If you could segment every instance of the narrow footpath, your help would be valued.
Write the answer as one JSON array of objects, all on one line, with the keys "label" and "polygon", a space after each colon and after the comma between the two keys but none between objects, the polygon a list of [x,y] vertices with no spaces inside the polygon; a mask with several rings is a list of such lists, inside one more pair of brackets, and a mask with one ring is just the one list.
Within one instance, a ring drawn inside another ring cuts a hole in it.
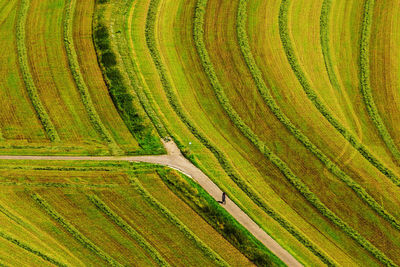
[{"label": "narrow footpath", "polygon": [[[223,192],[211,181],[212,180],[182,155],[179,149],[173,141],[168,142],[163,142],[167,151],[167,155],[143,156],[125,156],[121,157],[115,156],[16,156],[0,155],[0,160],[62,160],[85,161],[89,160],[96,161],[120,161],[143,162],[159,164],[176,169],[198,182],[214,199],[220,200]],[[240,223],[288,266],[302,266],[299,262],[264,231],[244,212],[232,201],[227,197],[226,205],[221,205]]]}]

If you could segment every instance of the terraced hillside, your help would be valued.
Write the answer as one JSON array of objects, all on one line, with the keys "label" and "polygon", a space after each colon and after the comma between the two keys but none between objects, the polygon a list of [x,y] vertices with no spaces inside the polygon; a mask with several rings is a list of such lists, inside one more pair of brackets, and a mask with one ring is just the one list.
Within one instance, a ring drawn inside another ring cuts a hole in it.
[{"label": "terraced hillside", "polygon": [[[165,152],[159,140],[172,138],[187,158],[200,169],[266,232],[305,266],[400,266],[400,147],[399,142],[398,60],[400,51],[398,25],[400,7],[396,1],[354,0],[251,0],[125,0],[59,0],[55,1],[3,0],[0,4],[0,41],[7,53],[2,53],[0,90],[3,109],[0,119],[2,154],[63,154],[86,155],[159,154]],[[146,214],[141,219],[149,221],[160,206],[127,200],[146,192],[154,196],[176,216],[199,216],[201,209],[175,209],[175,204],[185,198],[184,184],[196,187],[195,183],[173,183],[157,167],[149,167],[148,173],[136,175],[137,171],[110,179],[133,184],[133,189],[97,189],[94,183],[87,187],[57,186],[57,179],[25,178],[41,187],[54,183],[56,189],[26,190],[28,181],[17,179],[22,176],[5,165],[4,183],[9,185],[2,199],[38,207],[61,227],[52,234],[59,234],[62,227],[82,245],[110,264],[114,260],[122,264],[133,265],[128,256],[133,248],[114,235],[107,247],[99,247],[94,239],[93,219],[103,212],[114,227],[118,226],[139,243],[148,257],[133,259],[144,265],[162,264],[166,256],[172,265],[225,264],[244,266],[250,260],[259,265],[266,263],[242,247],[215,251],[213,246],[224,241],[227,247],[236,245],[232,240],[215,232],[219,227],[208,220],[207,230],[191,230],[197,235],[208,233],[220,238],[209,246],[214,252],[202,248],[183,245],[188,236],[173,241],[188,250],[173,255],[168,239],[150,241],[154,234],[145,223],[127,227],[134,214]],[[47,256],[58,262],[74,265],[67,256],[60,251]],[[3,230],[5,240],[19,239],[12,225]],[[76,212],[88,217],[85,223],[70,222]],[[263,250],[261,259],[277,260],[267,250]],[[136,235],[140,233],[151,245],[143,245]],[[172,228],[163,234],[176,237]],[[173,195],[165,185],[174,186]],[[22,205],[9,208],[18,212]],[[54,170],[54,177],[59,177],[60,171]],[[133,206],[117,205],[128,202]],[[20,166],[31,166],[26,161]],[[199,236],[203,243],[209,240]]]}]

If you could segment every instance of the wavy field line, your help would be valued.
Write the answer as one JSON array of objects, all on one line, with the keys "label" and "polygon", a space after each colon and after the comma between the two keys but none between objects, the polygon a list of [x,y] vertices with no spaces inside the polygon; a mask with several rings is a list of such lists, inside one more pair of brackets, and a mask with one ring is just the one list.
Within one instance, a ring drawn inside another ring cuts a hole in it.
[{"label": "wavy field line", "polygon": [[144,77],[140,77],[144,75],[139,71],[137,66],[133,59],[134,50],[132,44],[132,40],[128,41],[128,36],[131,36],[133,9],[134,0],[129,0],[125,2],[121,2],[122,6],[115,4],[115,8],[112,12],[116,15],[113,18],[113,23],[119,27],[124,28],[124,31],[128,34],[122,37],[123,33],[118,33],[112,32],[113,37],[117,41],[115,42],[127,73],[129,77],[130,84],[136,93],[140,102],[159,134],[163,139],[168,138],[168,132],[164,125],[164,124],[154,110],[150,103],[148,96],[144,90]]},{"label": "wavy field line", "polygon": [[[329,42],[329,16],[331,9],[332,0],[325,0],[322,4],[320,19],[320,38],[321,48],[324,60],[326,70],[331,84],[333,88],[342,93],[346,104],[350,108],[350,113],[356,125],[357,130],[358,134],[358,138],[362,143],[363,134],[360,121],[352,108],[349,96],[346,90],[342,90],[335,72],[333,66],[330,49]],[[336,159],[337,162],[345,153],[347,146],[350,145],[348,141],[340,154]],[[343,163],[345,165],[349,163],[357,152],[355,150],[350,157]]]},{"label": "wavy field line", "polygon": [[[205,10],[208,0],[198,0],[196,6],[194,26],[194,36],[196,47],[204,69],[216,94],[219,101],[233,122],[242,132],[259,150],[269,160],[274,164],[294,187],[324,216],[341,229],[349,236],[383,263],[388,264],[394,264],[386,255],[341,219],[337,215],[324,205],[320,199],[301,181],[281,159],[274,154],[242,120],[231,105],[218,79],[204,43],[204,18]],[[390,214],[386,214],[387,216],[391,216]]]},{"label": "wavy field line", "polygon": [[172,86],[166,74],[166,70],[161,60],[154,35],[155,30],[154,26],[157,10],[160,0],[152,0],[148,12],[146,27],[146,38],[148,47],[154,63],[159,74],[162,84],[167,96],[170,105],[181,120],[191,132],[216,158],[226,173],[245,194],[270,217],[272,218],[290,233],[295,238],[306,247],[315,255],[321,259],[325,263],[334,266],[334,260],[327,255],[294,226],[268,205],[256,192],[256,191],[235,172],[232,166],[227,159],[226,155],[207,139],[194,125],[188,118],[184,112],[180,104],[176,95],[172,90]]},{"label": "wavy field line", "polygon": [[199,249],[208,257],[214,261],[218,266],[229,266],[229,264],[223,259],[213,250],[193,233],[188,227],[184,224],[172,213],[163,205],[150,194],[140,183],[137,178],[131,177],[129,179],[131,184],[147,202],[161,213],[173,224],[190,240],[194,242]]},{"label": "wavy field line", "polygon": [[383,174],[391,180],[395,185],[400,186],[400,179],[388,168],[376,158],[373,154],[369,152],[367,148],[353,135],[334,117],[330,113],[326,107],[317,96],[315,92],[311,87],[308,81],[305,77],[305,75],[300,66],[295,55],[294,49],[291,43],[287,26],[288,18],[287,14],[290,1],[288,0],[282,0],[279,17],[279,32],[281,40],[286,56],[291,67],[307,96],[314,105],[329,122],[353,147],[359,151],[362,156],[366,159]]},{"label": "wavy field line", "polygon": [[101,200],[95,195],[87,195],[88,199],[102,212],[106,215],[123,230],[139,244],[144,250],[148,252],[153,259],[161,266],[170,266],[166,260],[162,256],[151,244],[125,221],[119,216],[115,213]]},{"label": "wavy field line", "polygon": [[26,46],[26,37],[25,28],[26,20],[30,2],[30,0],[21,0],[21,4],[18,13],[16,27],[16,35],[17,49],[19,64],[25,85],[33,106],[42,125],[48,136],[51,141],[60,141],[60,138],[54,126],[41,101],[36,87],[33,80],[29,67],[27,51]]},{"label": "wavy field line", "polygon": [[80,243],[86,248],[87,248],[93,252],[99,257],[112,266],[117,266],[121,267],[123,266],[105,252],[98,247],[94,244],[78,230],[72,225],[67,221],[56,211],[43,199],[37,194],[33,192],[32,197],[39,206],[52,218],[58,223]]},{"label": "wavy field line", "polygon": [[[276,117],[299,141],[325,165],[327,169],[355,192],[363,202],[367,204],[373,210],[392,225],[395,229],[400,230],[400,224],[395,217],[388,212],[371,196],[367,192],[362,186],[357,183],[348,175],[343,171],[309,140],[290,120],[281,110],[271,94],[264,81],[261,72],[256,63],[251,51],[246,30],[247,12],[247,0],[240,0],[238,9],[237,22],[237,32],[239,43],[243,56],[256,84],[257,88],[265,102]],[[222,87],[216,79],[217,79],[216,75],[214,78],[211,78],[216,80],[215,87],[221,87],[217,90],[221,91],[221,102],[225,102],[226,108],[234,111],[227,98]],[[247,129],[243,128],[247,133],[244,132],[255,145],[258,143],[265,145],[243,122],[241,122]],[[234,121],[241,121],[240,115],[231,113]],[[210,70],[213,68],[210,64]]]},{"label": "wavy field line", "polygon": [[120,155],[124,153],[119,147],[114,139],[102,122],[93,104],[90,94],[79,67],[78,58],[75,48],[73,39],[72,34],[73,18],[73,14],[75,10],[76,4],[76,0],[68,0],[66,3],[65,14],[64,12],[63,23],[64,45],[66,52],[71,72],[78,90],[80,94],[85,108],[88,114],[90,120],[93,126],[102,138],[108,145],[113,155]]},{"label": "wavy field line", "polygon": [[20,241],[5,233],[0,230],[0,237],[6,240],[31,253],[54,265],[62,267],[66,267],[67,265],[63,263],[62,263],[55,259],[49,256],[34,248],[33,248],[27,244]]},{"label": "wavy field line", "polygon": [[364,8],[364,16],[362,26],[361,38],[360,53],[360,76],[361,90],[366,107],[369,115],[374,124],[386,145],[392,153],[397,160],[400,160],[400,152],[389,133],[383,121],[375,104],[370,83],[369,56],[369,46],[371,31],[371,26],[373,13],[373,9],[375,0],[366,0]]}]

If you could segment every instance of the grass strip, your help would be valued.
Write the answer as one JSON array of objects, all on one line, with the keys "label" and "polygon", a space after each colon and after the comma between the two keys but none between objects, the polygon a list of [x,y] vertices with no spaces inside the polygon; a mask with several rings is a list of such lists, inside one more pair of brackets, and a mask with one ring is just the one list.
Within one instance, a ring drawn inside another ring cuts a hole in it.
[{"label": "grass strip", "polygon": [[66,267],[67,265],[63,263],[62,263],[55,259],[28,245],[19,240],[18,240],[7,234],[1,231],[0,232],[0,237],[10,242],[27,251],[35,255],[52,264],[58,266],[62,267]]},{"label": "grass strip", "polygon": [[364,6],[364,10],[361,34],[360,51],[359,61],[360,67],[360,78],[361,90],[366,107],[369,115],[374,124],[385,143],[396,159],[400,160],[400,152],[396,146],[385,125],[375,104],[370,83],[370,70],[369,57],[370,45],[369,45],[371,33],[371,27],[375,0],[366,0]]},{"label": "grass strip", "polygon": [[123,266],[105,252],[100,249],[81,233],[72,225],[68,222],[56,211],[43,199],[37,194],[33,192],[32,197],[43,210],[51,217],[57,222],[69,233],[80,243],[86,248],[95,253],[99,257],[112,266],[118,266],[122,267]]},{"label": "grass strip", "polygon": [[118,63],[118,56],[112,46],[110,32],[108,28],[109,24],[105,19],[104,14],[108,6],[108,1],[100,0],[96,0],[95,16],[93,20],[93,39],[98,60],[106,83],[113,101],[121,117],[132,134],[136,139],[143,150],[150,154],[165,154],[165,150],[159,139],[154,133],[152,124],[146,121],[145,114],[141,114],[138,106],[135,106],[135,96],[126,83],[125,78]]},{"label": "grass strip", "polygon": [[[291,43],[287,25],[288,21],[288,7],[290,3],[290,0],[283,0],[281,4],[279,16],[279,32],[281,40],[286,56],[291,67],[307,96],[314,105],[327,120],[360,154],[382,173],[392,181],[395,185],[400,186],[400,179],[388,168],[384,165],[352,134],[329,112],[327,108],[320,100],[315,92],[311,87],[297,60],[293,47]],[[322,19],[321,27],[327,27],[326,23]],[[324,9],[330,8],[329,5],[324,5]],[[367,52],[366,57],[368,62],[368,54]],[[322,10],[322,12],[327,12],[327,10]],[[365,47],[361,49],[361,51],[366,48]],[[398,156],[400,157],[400,152]]]},{"label": "grass strip", "polygon": [[18,58],[23,78],[27,91],[38,117],[41,122],[46,133],[51,141],[61,141],[56,130],[39,97],[38,92],[33,80],[29,67],[27,51],[26,44],[26,31],[25,27],[27,15],[30,3],[30,0],[21,0],[20,8],[18,12],[16,27],[16,38]]},{"label": "grass strip", "polygon": [[204,21],[204,15],[206,11],[206,7],[208,0],[198,0],[195,14],[194,31],[194,36],[196,47],[204,69],[207,75],[221,105],[234,123],[242,132],[258,149],[269,160],[276,166],[287,179],[304,197],[311,204],[324,216],[340,229],[383,263],[393,266],[395,265],[384,253],[377,248],[340,218],[326,206],[322,202],[302,181],[302,180],[295,175],[288,166],[265,145],[251,130],[241,119],[229,102],[229,101],[218,79],[204,43],[204,31],[203,27]]},{"label": "grass strip", "polygon": [[171,212],[157,200],[141,185],[137,178],[132,175],[131,174],[130,181],[131,184],[146,201],[148,203],[152,206],[162,214],[174,225],[185,235],[185,237],[194,242],[197,247],[209,258],[214,261],[216,265],[221,266],[229,266],[229,264],[223,259],[213,250],[199,238]]},{"label": "grass strip", "polygon": [[126,72],[129,78],[130,85],[136,93],[141,104],[153,124],[162,138],[166,139],[168,135],[168,131],[157,115],[150,103],[148,97],[144,91],[144,82],[138,77],[140,72],[136,64],[133,59],[134,58],[132,53],[133,49],[132,47],[128,45],[128,36],[130,36],[129,15],[133,7],[134,0],[129,0],[115,5],[113,12],[113,23],[117,28],[122,29],[122,32],[112,32],[111,37],[111,41],[118,49],[118,53],[123,63]]},{"label": "grass strip", "polygon": [[[145,31],[147,43],[152,58],[160,77],[164,90],[165,91],[170,105],[181,120],[198,140],[211,152],[212,152],[226,173],[248,197],[268,215],[276,221],[294,237],[314,254],[318,257],[325,263],[330,266],[334,266],[336,265],[333,259],[332,259],[321,250],[300,231],[288,221],[268,205],[256,191],[234,171],[234,169],[227,159],[226,155],[207,139],[204,134],[197,129],[184,112],[179,102],[177,97],[173,91],[170,81],[167,77],[166,70],[162,62],[161,57],[157,48],[156,42],[154,34],[155,30],[154,26],[158,7],[161,0],[151,0],[148,12]],[[262,227],[265,231],[268,229]]]},{"label": "grass strip", "polygon": [[90,120],[92,124],[95,129],[99,134],[103,140],[107,143],[113,155],[120,155],[124,152],[120,149],[110,133],[104,125],[101,120],[93,104],[90,94],[79,67],[78,58],[75,48],[72,33],[73,19],[73,15],[76,5],[76,0],[69,0],[66,2],[65,13],[63,19],[63,29],[64,39],[63,39],[66,52],[70,69],[71,72],[78,90],[80,94],[85,108],[88,114]]},{"label": "grass strip", "polygon": [[[343,171],[332,161],[298,129],[282,111],[275,101],[264,81],[261,73],[252,54],[250,47],[246,30],[247,12],[247,0],[240,0],[238,9],[237,22],[237,31],[240,48],[257,87],[263,99],[277,119],[303,144],[305,148],[318,158],[326,167],[329,171],[337,177],[355,192],[362,201],[383,218],[389,222],[395,229],[400,230],[400,224],[397,219],[384,209],[372,196],[368,194],[366,190]],[[250,136],[252,142],[258,138],[254,133],[250,132],[246,135]],[[229,102],[225,95],[221,95],[221,101]],[[240,115],[236,115],[235,120],[241,120]],[[225,105],[227,109],[234,109],[229,105]],[[249,129],[243,129],[246,131],[252,131]],[[223,91],[222,87],[218,90]],[[262,142],[258,140],[255,142]]]},{"label": "grass strip", "polygon": [[115,213],[101,200],[95,195],[87,195],[88,199],[101,211],[105,214],[116,224],[120,227],[131,237],[146,251],[147,251],[152,258],[161,266],[170,266],[166,260],[162,256],[153,246],[125,221],[119,216]]},{"label": "grass strip", "polygon": [[15,186],[34,187],[38,187],[59,188],[90,188],[94,189],[99,188],[120,188],[125,186],[121,184],[75,184],[65,183],[45,182],[41,183],[39,182],[30,182],[26,183],[22,182],[0,182],[0,186]]},{"label": "grass strip", "polygon": [[160,169],[157,172],[166,185],[187,204],[206,221],[217,231],[235,247],[251,261],[258,266],[286,266],[283,262],[268,249],[246,229],[239,223],[223,208],[199,185],[191,179],[168,169]]}]

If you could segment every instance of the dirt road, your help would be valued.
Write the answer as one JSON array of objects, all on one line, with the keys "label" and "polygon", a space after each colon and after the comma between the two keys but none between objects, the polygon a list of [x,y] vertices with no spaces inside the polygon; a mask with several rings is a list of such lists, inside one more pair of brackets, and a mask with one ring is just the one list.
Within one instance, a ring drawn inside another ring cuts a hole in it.
[{"label": "dirt road", "polygon": [[[143,162],[154,163],[167,166],[178,170],[195,180],[212,196],[217,200],[221,199],[222,192],[204,173],[185,158],[183,156],[174,142],[170,141],[171,142],[164,142],[168,154],[164,155],[150,156],[128,156],[124,157],[104,156],[99,157],[83,156],[0,156],[0,160],[75,160],[112,161],[118,160],[122,161]],[[240,223],[286,264],[289,266],[302,266],[299,262],[264,231],[232,201],[227,198],[227,202],[223,207]]]}]

